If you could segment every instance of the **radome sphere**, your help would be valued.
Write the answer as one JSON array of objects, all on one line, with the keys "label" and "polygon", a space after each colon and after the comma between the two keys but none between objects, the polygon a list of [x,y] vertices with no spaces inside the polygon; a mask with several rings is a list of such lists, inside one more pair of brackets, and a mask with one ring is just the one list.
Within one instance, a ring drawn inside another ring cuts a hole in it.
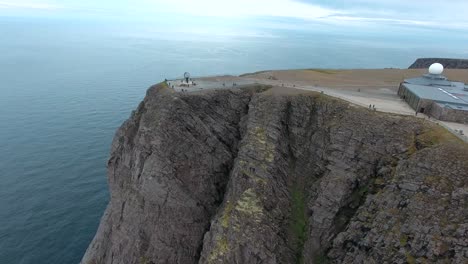
[{"label": "radome sphere", "polygon": [[432,64],[429,68],[429,72],[430,74],[439,75],[443,73],[444,69],[443,65],[439,63],[436,63]]}]

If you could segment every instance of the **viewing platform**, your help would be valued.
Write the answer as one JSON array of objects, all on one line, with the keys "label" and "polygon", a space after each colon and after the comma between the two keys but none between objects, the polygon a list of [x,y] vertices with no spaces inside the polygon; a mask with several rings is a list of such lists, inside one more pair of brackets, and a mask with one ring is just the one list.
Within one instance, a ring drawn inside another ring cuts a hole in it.
[{"label": "viewing platform", "polygon": [[225,75],[227,76],[221,76],[193,78],[189,78],[188,83],[186,79],[181,78],[179,79],[175,79],[167,80],[168,86],[178,92],[192,92],[204,90],[221,89],[226,89],[251,85],[259,83],[252,79],[248,79],[240,77]]}]

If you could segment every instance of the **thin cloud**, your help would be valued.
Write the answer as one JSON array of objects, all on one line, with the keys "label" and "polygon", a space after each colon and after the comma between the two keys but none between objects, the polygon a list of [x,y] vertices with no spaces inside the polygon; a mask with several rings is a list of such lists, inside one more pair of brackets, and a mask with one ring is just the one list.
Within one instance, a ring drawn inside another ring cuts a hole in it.
[{"label": "thin cloud", "polygon": [[37,3],[21,1],[12,2],[8,1],[0,1],[0,9],[26,9],[47,10],[51,10],[60,9],[60,7],[56,5],[44,3]]},{"label": "thin cloud", "polygon": [[268,18],[277,19],[283,21],[278,23],[287,24],[294,20],[302,20],[306,22],[315,22],[332,24],[345,27],[350,26],[368,26],[391,25],[415,27],[423,27],[445,29],[468,29],[468,19],[461,10],[468,10],[468,0],[452,0],[450,4],[436,0],[413,1],[405,0],[349,0],[345,1],[339,0],[309,0],[305,1],[295,0],[162,0],[134,0],[108,1],[73,0],[58,2],[54,0],[0,0],[0,9],[16,9],[53,10],[59,9],[68,14],[76,13],[81,15],[102,16],[117,14],[123,18],[136,19],[141,16],[150,17],[160,14],[171,16],[202,17],[208,17],[226,18],[231,21],[241,21],[246,18]]},{"label": "thin cloud", "polygon": [[468,29],[468,21],[450,21],[431,19],[424,20],[422,19],[418,20],[417,18],[413,19],[406,19],[394,17],[381,17],[353,16],[344,16],[338,15],[326,18],[325,20],[331,23],[339,24],[358,25],[399,25],[415,27],[419,27],[441,29]]},{"label": "thin cloud", "polygon": [[326,4],[334,1],[317,4],[309,2],[302,2],[295,0],[202,0],[197,1],[189,0],[174,0],[170,1],[160,0],[142,0],[156,12],[161,12],[169,14],[178,14],[208,17],[212,16],[217,17],[268,17],[301,19],[307,21],[320,22],[343,25],[404,25],[418,27],[451,28],[462,29],[468,28],[468,20],[457,16],[460,10],[467,10],[468,6],[467,2],[454,0],[453,5],[442,4],[435,0],[416,1],[410,3],[406,0],[386,0],[378,1],[362,0],[346,1],[345,5],[339,8],[335,5]]},{"label": "thin cloud", "polygon": [[190,0],[174,0],[170,1],[156,0],[146,0],[146,2],[156,10],[168,13],[174,13],[198,16],[236,17],[286,17],[306,19],[314,19],[333,15],[344,14],[343,12],[330,8],[328,8],[318,5],[300,2],[292,0],[257,0],[253,1],[249,0],[200,0],[196,1]]}]

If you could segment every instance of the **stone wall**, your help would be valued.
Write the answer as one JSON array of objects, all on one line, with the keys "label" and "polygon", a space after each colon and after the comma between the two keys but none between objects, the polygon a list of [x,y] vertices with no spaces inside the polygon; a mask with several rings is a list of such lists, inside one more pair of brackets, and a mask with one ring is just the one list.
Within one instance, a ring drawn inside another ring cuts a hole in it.
[{"label": "stone wall", "polygon": [[430,114],[437,119],[444,121],[460,123],[468,124],[468,111],[458,110],[450,108],[446,108],[434,102],[432,105]]},{"label": "stone wall", "polygon": [[405,85],[401,84],[399,89],[398,91],[398,95],[407,102],[409,106],[415,110],[415,112],[426,113],[430,113],[431,111],[433,101],[432,100],[424,99],[419,98],[418,96],[411,92],[411,90],[407,89]]},{"label": "stone wall", "polygon": [[424,99],[420,99],[417,111],[421,113],[426,113],[424,114],[430,113],[432,108],[433,102],[432,100]]},{"label": "stone wall", "polygon": [[420,98],[409,90],[409,89],[406,88],[405,84],[402,83],[398,91],[398,95],[407,102],[409,106],[416,110],[420,100]]}]

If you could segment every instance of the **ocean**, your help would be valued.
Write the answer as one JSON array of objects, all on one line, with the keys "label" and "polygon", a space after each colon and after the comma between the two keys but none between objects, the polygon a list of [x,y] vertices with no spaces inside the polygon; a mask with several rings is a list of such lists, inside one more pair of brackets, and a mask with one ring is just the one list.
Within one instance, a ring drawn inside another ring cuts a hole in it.
[{"label": "ocean", "polygon": [[364,68],[407,67],[418,57],[467,57],[464,42],[448,44],[429,42],[432,32],[421,31],[421,38],[409,37],[403,33],[386,35],[375,33],[356,35],[344,32],[334,33],[324,30],[262,29],[251,32],[174,32],[159,29],[157,25],[96,22],[66,19],[0,17],[0,264],[21,263],[47,264],[60,263],[78,263],[95,233],[108,200],[106,164],[112,138],[116,130],[143,98],[148,87],[166,78],[180,77],[186,70],[194,76],[236,74],[271,69],[323,68]]}]

